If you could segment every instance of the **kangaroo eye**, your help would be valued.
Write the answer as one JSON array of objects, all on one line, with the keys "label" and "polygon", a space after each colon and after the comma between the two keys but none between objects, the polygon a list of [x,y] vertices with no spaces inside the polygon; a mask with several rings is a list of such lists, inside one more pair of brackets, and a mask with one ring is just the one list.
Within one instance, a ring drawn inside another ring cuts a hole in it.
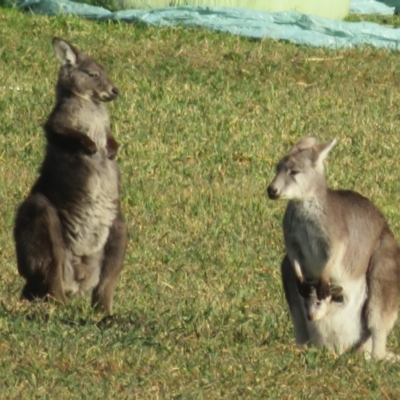
[{"label": "kangaroo eye", "polygon": [[290,176],[296,176],[299,172],[300,171],[293,170],[289,170],[288,172]]},{"label": "kangaroo eye", "polygon": [[95,72],[88,72],[88,75],[93,78],[95,78],[99,77],[99,74]]}]

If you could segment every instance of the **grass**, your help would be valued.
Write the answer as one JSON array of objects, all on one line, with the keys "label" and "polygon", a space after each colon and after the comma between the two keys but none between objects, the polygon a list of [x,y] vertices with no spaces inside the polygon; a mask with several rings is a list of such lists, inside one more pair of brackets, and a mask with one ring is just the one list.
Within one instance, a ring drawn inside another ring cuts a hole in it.
[{"label": "grass", "polygon": [[[336,137],[339,142],[327,161],[327,176],[331,187],[353,189],[371,198],[386,215],[396,237],[400,239],[399,176],[400,73],[397,53],[374,49],[335,51],[302,47],[270,40],[255,41],[193,29],[154,29],[125,24],[90,22],[72,17],[40,18],[5,9],[0,10],[0,23],[5,40],[0,42],[0,194],[2,211],[0,215],[0,252],[3,264],[0,286],[0,399],[8,399],[312,399],[398,399],[400,394],[400,366],[368,363],[354,353],[338,357],[323,350],[296,347],[280,281],[279,266],[283,253],[281,224],[285,203],[268,201],[263,192],[273,176],[275,163],[294,142],[304,135],[317,134],[322,140]],[[44,140],[41,125],[52,108],[57,67],[50,43],[52,35],[65,37],[103,62],[123,94],[110,108],[114,133],[121,145],[119,160],[123,181],[122,207],[129,227],[129,243],[125,265],[115,297],[114,319],[106,319],[90,310],[89,298],[75,299],[63,307],[47,304],[28,304],[18,299],[23,283],[17,272],[12,236],[15,208],[28,193],[43,155]],[[400,353],[398,324],[389,338],[389,348]]]},{"label": "grass", "polygon": [[394,28],[399,28],[400,26],[400,16],[398,15],[380,15],[376,14],[366,15],[350,14],[349,16],[345,18],[345,21],[350,22],[364,22],[362,21],[377,23],[377,24],[386,25],[390,26]]}]

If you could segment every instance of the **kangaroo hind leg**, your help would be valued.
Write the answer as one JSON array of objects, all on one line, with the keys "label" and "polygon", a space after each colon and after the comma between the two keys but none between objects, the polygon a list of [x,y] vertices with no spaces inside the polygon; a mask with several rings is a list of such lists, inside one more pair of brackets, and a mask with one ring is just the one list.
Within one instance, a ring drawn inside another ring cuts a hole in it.
[{"label": "kangaroo hind leg", "polygon": [[381,360],[385,359],[392,360],[399,358],[392,353],[387,351],[386,346],[387,337],[392,329],[397,318],[398,310],[398,302],[400,275],[400,250],[396,241],[390,231],[387,228],[382,234],[380,241],[371,259],[367,275],[368,295],[365,312],[367,326],[371,334],[372,345],[371,350],[371,354],[374,359]]},{"label": "kangaroo hind leg", "polygon": [[60,220],[55,209],[46,197],[37,193],[31,195],[22,203],[17,212],[14,230],[14,236],[16,247],[18,270],[21,276],[25,277],[26,283],[22,293],[22,297],[32,301],[37,298],[43,299],[49,296],[54,298],[59,301],[64,302],[65,298],[62,279],[63,275],[63,270],[66,254],[63,240]]},{"label": "kangaroo hind leg", "polygon": [[116,287],[118,276],[123,266],[123,260],[125,255],[127,239],[127,234],[124,220],[121,214],[119,214],[111,227],[108,239],[105,246],[98,285],[94,289],[92,295],[92,306],[97,307],[102,307],[108,314],[112,314],[112,305],[115,287]]},{"label": "kangaroo hind leg", "polygon": [[300,294],[299,289],[298,279],[296,275],[294,266],[291,263],[287,255],[286,254],[282,261],[281,266],[282,281],[286,299],[288,304],[294,328],[296,343],[300,345],[304,345],[310,341],[310,334],[307,325],[307,317],[303,299]]}]

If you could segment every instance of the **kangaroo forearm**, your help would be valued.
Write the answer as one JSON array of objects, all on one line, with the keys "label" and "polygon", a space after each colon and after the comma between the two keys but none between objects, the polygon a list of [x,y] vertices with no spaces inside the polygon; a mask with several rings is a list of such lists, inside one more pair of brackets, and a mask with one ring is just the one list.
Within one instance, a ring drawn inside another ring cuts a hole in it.
[{"label": "kangaroo forearm", "polygon": [[301,283],[305,281],[301,268],[300,264],[296,259],[292,262],[294,270],[294,271],[298,281]]},{"label": "kangaroo forearm", "polygon": [[97,147],[94,141],[91,140],[87,135],[72,128],[67,127],[57,126],[56,128],[52,127],[45,127],[47,139],[50,143],[57,144],[64,147],[77,146],[77,145],[83,149],[83,151],[89,154],[93,154],[97,152]]},{"label": "kangaroo forearm", "polygon": [[107,157],[112,160],[113,159],[115,158],[118,152],[118,148],[119,146],[116,140],[112,135],[111,132],[108,132],[107,135],[107,142],[106,146],[107,152]]},{"label": "kangaroo forearm", "polygon": [[332,275],[335,271],[343,269],[344,261],[344,257],[346,249],[346,245],[342,242],[338,242],[331,250],[331,254],[329,259],[323,271],[319,280],[316,288],[317,294],[318,299],[324,299],[331,295],[330,287]]},{"label": "kangaroo forearm", "polygon": [[304,276],[303,275],[301,269],[300,263],[296,260],[292,261],[292,266],[294,270],[296,278],[296,282],[298,290],[300,294],[303,298],[307,298],[309,295],[311,290],[311,286],[305,282]]}]

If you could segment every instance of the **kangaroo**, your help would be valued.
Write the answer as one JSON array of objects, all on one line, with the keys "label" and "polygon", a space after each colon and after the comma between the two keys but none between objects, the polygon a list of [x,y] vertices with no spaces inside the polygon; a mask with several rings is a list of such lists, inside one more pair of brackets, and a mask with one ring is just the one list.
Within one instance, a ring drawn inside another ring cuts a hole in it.
[{"label": "kangaroo", "polygon": [[323,299],[319,299],[317,293],[317,285],[307,284],[302,274],[300,266],[296,261],[293,266],[297,279],[298,290],[302,298],[303,298],[304,306],[308,320],[313,321],[317,321],[323,318],[329,311],[333,302],[343,303],[343,289],[340,285],[329,284],[329,295]]},{"label": "kangaroo", "polygon": [[[354,284],[350,293],[345,297],[341,286],[330,283],[329,288],[329,295],[323,299],[318,298],[317,289],[318,284],[313,284],[307,283],[302,275],[299,264],[296,261],[293,266],[296,276],[298,292],[302,295],[305,314],[307,318],[306,324],[309,335],[309,341],[320,347],[324,346],[340,354],[351,347],[357,349],[363,349],[368,358],[371,352],[371,340],[368,341],[368,334],[363,323],[362,318],[363,307],[366,299],[366,285],[364,279]],[[289,272],[293,272],[291,264],[289,262]]]},{"label": "kangaroo", "polygon": [[310,285],[310,290],[307,296],[303,298],[305,308],[307,317],[309,321],[317,321],[321,319],[329,313],[334,298],[330,295],[324,299],[319,299],[316,292],[316,288]]},{"label": "kangaroo", "polygon": [[[366,284],[364,279],[355,283],[352,287],[351,292],[344,294],[343,289],[339,286],[332,284],[330,289],[331,291],[327,298],[319,299],[315,285],[308,285],[307,295],[304,296],[304,284],[299,291],[302,297],[307,320],[305,323],[309,334],[309,341],[319,347],[325,347],[340,354],[350,348],[364,351],[366,358],[370,358],[371,350],[372,352],[370,336],[363,320],[363,311],[366,298]],[[390,353],[385,357],[395,360],[395,356]]]},{"label": "kangaroo", "polygon": [[[386,349],[387,338],[397,318],[400,283],[400,249],[383,215],[368,199],[353,191],[345,190],[333,190],[328,187],[325,179],[323,162],[337,140],[320,143],[314,136],[301,139],[278,164],[276,175],[266,191],[271,200],[283,199],[288,200],[283,222],[283,229],[286,253],[281,265],[282,280],[294,327],[297,344],[313,343],[336,349],[341,353],[351,347],[357,347],[370,354],[375,360],[396,357]],[[329,301],[330,284],[342,286],[343,302],[331,302],[329,309],[316,321],[309,321],[299,290],[305,282],[315,286],[315,294],[319,301]]]},{"label": "kangaroo", "polygon": [[102,103],[114,100],[119,95],[119,91],[108,77],[103,67],[92,58],[82,53],[67,41],[54,37],[52,43],[56,57],[61,64],[56,89],[56,100],[54,108],[44,125],[44,129],[47,142],[44,159],[40,168],[39,175],[28,196],[18,208],[15,219],[14,233],[18,270],[26,282],[21,296],[28,300],[52,298],[64,303],[67,296],[92,291],[92,305],[104,309],[108,314],[112,314],[112,302],[118,276],[121,271],[126,247],[126,227],[120,208],[120,173],[115,158],[119,146],[111,133],[108,111]]}]

